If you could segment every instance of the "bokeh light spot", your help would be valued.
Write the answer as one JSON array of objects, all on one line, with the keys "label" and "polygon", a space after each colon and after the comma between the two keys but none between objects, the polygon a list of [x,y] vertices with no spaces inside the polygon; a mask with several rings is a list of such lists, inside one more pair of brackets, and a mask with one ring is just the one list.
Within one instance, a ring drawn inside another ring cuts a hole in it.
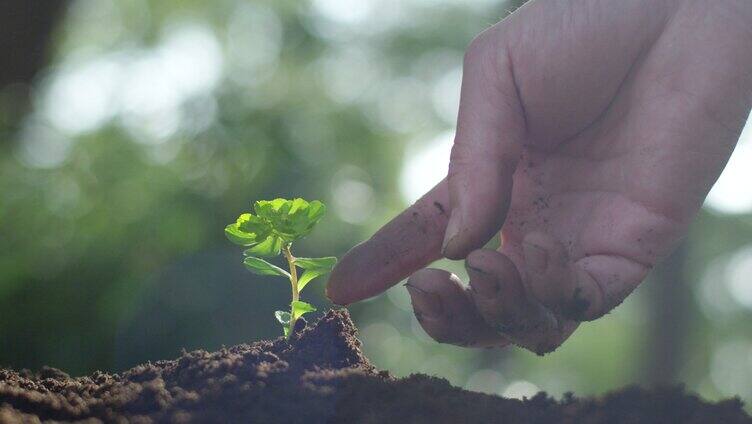
[{"label": "bokeh light spot", "polygon": [[735,150],[720,177],[711,190],[704,204],[714,211],[726,214],[740,214],[752,212],[752,190],[749,190],[749,185],[752,180],[752,138],[752,119],[748,119]]}]

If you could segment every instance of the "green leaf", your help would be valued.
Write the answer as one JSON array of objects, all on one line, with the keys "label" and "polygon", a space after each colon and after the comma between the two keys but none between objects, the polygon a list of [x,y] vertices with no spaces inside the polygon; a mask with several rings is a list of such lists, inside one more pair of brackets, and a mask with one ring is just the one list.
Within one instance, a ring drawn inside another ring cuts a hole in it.
[{"label": "green leaf", "polygon": [[275,220],[279,217],[287,214],[291,205],[287,205],[291,201],[280,198],[272,200],[259,200],[254,203],[254,210],[258,216],[271,222],[273,226]]},{"label": "green leaf", "polygon": [[255,235],[243,232],[239,230],[237,224],[229,224],[225,229],[225,234],[228,239],[232,242],[239,245],[244,246],[248,246],[252,245],[256,243],[256,239]]},{"label": "green leaf", "polygon": [[225,229],[225,233],[228,239],[234,243],[244,246],[251,246],[261,242],[271,235],[272,227],[268,220],[263,219],[248,213],[244,213],[238,217],[235,223],[228,225]]},{"label": "green leaf", "polygon": [[329,272],[328,270],[305,270],[298,280],[298,292],[302,291],[307,285],[309,282],[316,278]]},{"label": "green leaf", "polygon": [[262,259],[255,257],[249,256],[244,259],[244,266],[252,272],[259,275],[277,275],[286,277],[290,279],[290,274],[286,271]]},{"label": "green leaf", "polygon": [[316,308],[310,304],[302,301],[296,301],[291,304],[293,321],[297,320],[300,317],[307,313],[316,311]]},{"label": "green leaf", "polygon": [[288,214],[292,215],[297,213],[299,209],[300,210],[309,207],[309,203],[303,199],[301,198],[297,198],[293,200],[292,201],[291,206],[289,212],[288,210]]},{"label": "green leaf", "polygon": [[279,311],[279,310],[275,312],[275,316],[279,323],[283,325],[289,325],[290,321],[291,314],[289,312],[283,311]]},{"label": "green leaf", "polygon": [[322,275],[329,273],[338,260],[334,257],[324,257],[322,258],[295,258],[295,265],[305,270],[298,280],[298,290],[302,291],[307,284],[314,279]]},{"label": "green leaf", "polygon": [[260,219],[268,221],[272,228],[273,232],[287,242],[291,242],[305,236],[310,233],[315,225],[323,216],[326,210],[325,206],[320,201],[315,201],[309,202],[303,199],[299,198],[288,200],[280,198],[268,201],[257,201],[254,205],[254,210]]},{"label": "green leaf", "polygon": [[272,227],[268,220],[262,218],[249,213],[241,214],[236,223],[240,230],[247,233],[255,234],[258,241],[259,240],[263,240],[272,233]]},{"label": "green leaf", "polygon": [[322,269],[331,270],[337,262],[337,257],[323,257],[321,258],[296,258],[294,262],[296,266],[306,270],[311,269]]},{"label": "green leaf", "polygon": [[313,201],[309,203],[308,214],[308,220],[314,224],[318,222],[323,216],[326,212],[326,207],[322,202],[318,201]]},{"label": "green leaf", "polygon": [[279,255],[282,247],[283,241],[280,237],[271,235],[265,239],[265,240],[244,251],[244,255],[248,256],[275,257]]}]

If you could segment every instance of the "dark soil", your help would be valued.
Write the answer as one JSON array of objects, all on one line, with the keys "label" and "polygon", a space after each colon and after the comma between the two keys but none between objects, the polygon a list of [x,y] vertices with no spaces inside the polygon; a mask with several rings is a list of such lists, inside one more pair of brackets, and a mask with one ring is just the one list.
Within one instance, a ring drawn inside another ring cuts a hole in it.
[{"label": "dark soil", "polygon": [[232,347],[211,353],[200,351],[185,353],[176,360],[143,364],[121,374],[96,373],[88,377],[72,378],[59,370],[46,368],[37,373],[0,370],[0,423],[26,423],[61,421],[150,423],[154,422],[297,423],[642,423],[752,423],[737,399],[714,404],[705,402],[680,388],[646,390],[629,388],[594,399],[578,399],[570,395],[558,402],[542,393],[523,401],[466,391],[452,386],[444,379],[417,374],[401,380],[375,368],[361,352],[355,329],[346,311],[331,311],[315,324],[297,333],[289,343],[282,339]]}]

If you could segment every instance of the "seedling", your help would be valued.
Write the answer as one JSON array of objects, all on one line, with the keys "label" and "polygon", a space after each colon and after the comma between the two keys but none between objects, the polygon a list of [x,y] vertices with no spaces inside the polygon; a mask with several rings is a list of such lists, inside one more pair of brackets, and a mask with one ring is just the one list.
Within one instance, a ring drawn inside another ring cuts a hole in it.
[{"label": "seedling", "polygon": [[[244,252],[244,266],[254,274],[281,276],[287,278],[291,283],[292,298],[289,311],[276,311],[275,316],[283,327],[284,335],[288,338],[294,328],[296,320],[305,314],[316,310],[312,305],[300,300],[300,292],[314,279],[331,271],[336,261],[336,257],[310,258],[295,258],[291,249],[294,242],[308,235],[325,213],[326,209],[324,204],[318,201],[309,202],[300,198],[289,200],[279,198],[268,201],[256,201],[253,207],[255,213],[242,213],[235,222],[225,227],[225,233],[229,241],[248,248]],[[285,257],[289,272],[263,259],[277,257],[281,254]],[[301,268],[303,272],[299,277],[297,268]]]}]

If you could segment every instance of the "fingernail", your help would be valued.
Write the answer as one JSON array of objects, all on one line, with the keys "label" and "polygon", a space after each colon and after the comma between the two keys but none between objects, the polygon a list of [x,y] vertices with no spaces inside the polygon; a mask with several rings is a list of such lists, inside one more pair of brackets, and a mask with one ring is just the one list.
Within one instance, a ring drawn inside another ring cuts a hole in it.
[{"label": "fingernail", "polygon": [[529,269],[535,272],[541,273],[546,270],[548,261],[548,254],[542,247],[529,243],[524,242],[523,245],[524,256]]},{"label": "fingernail", "polygon": [[571,319],[578,321],[590,320],[599,317],[598,313],[602,308],[602,294],[596,281],[584,269],[577,267],[575,273],[575,286],[570,297],[564,309],[564,315]]},{"label": "fingernail", "polygon": [[414,286],[407,283],[405,286],[410,294],[413,307],[416,312],[425,316],[433,316],[433,317],[441,315],[443,307],[440,297],[434,293],[431,293]]},{"label": "fingernail", "polygon": [[442,252],[445,256],[447,248],[458,235],[462,225],[462,219],[459,211],[455,210],[451,214],[450,218],[448,222],[447,227],[443,241],[442,246]]},{"label": "fingernail", "polygon": [[330,286],[328,284],[325,288],[325,295],[330,302],[336,305],[344,306],[348,306],[347,303],[344,303],[339,300],[334,299],[331,290]]}]

